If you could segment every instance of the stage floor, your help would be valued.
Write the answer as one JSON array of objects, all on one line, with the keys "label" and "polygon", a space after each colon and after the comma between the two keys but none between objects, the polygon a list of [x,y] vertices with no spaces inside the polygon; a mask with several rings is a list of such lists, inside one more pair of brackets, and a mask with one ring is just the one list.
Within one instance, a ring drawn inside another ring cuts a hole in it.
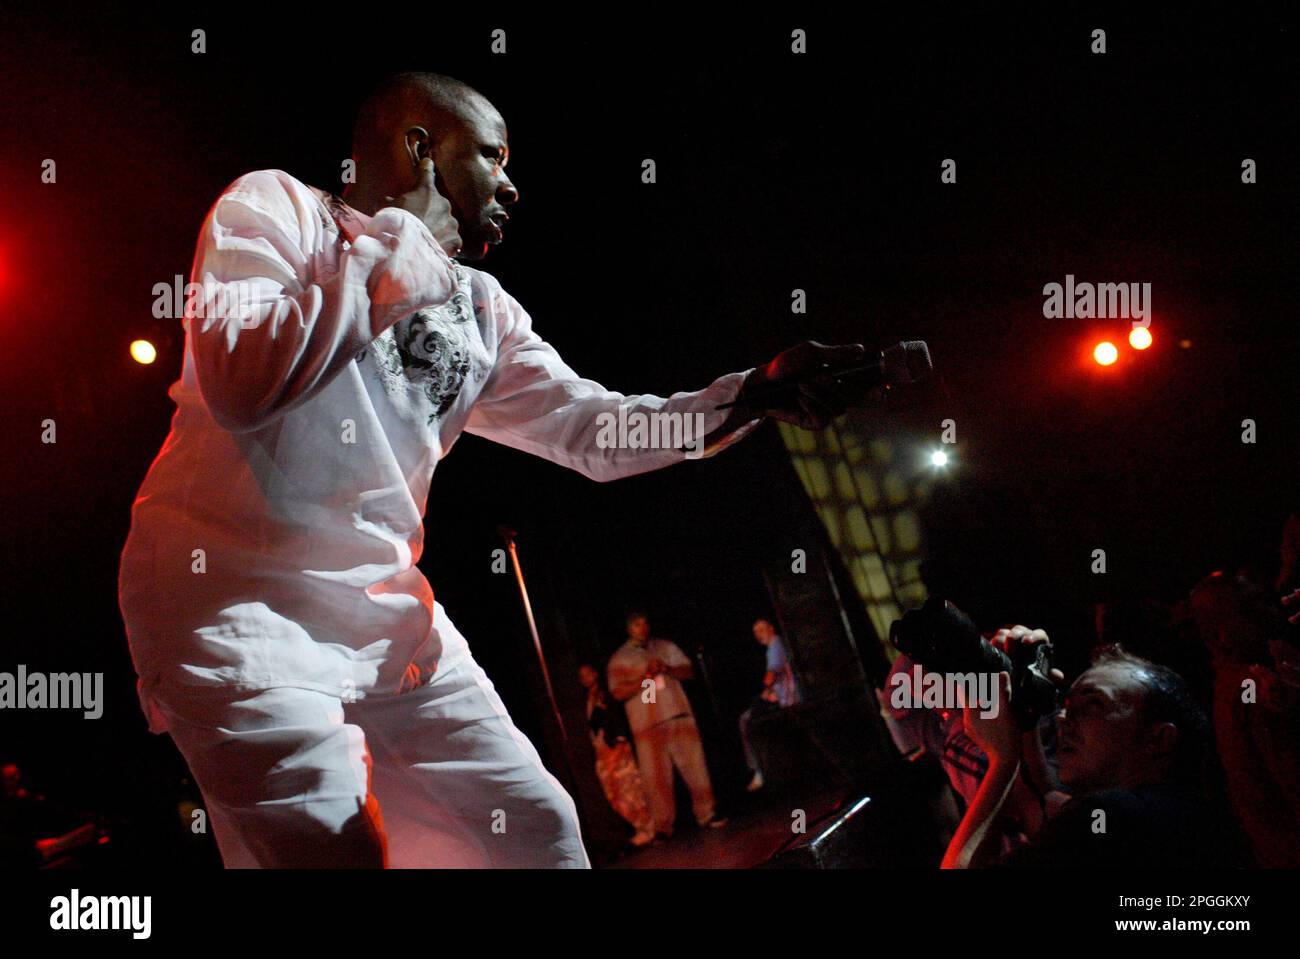
[{"label": "stage floor", "polygon": [[679,830],[671,840],[628,853],[603,867],[614,869],[748,869],[764,863],[793,838],[792,826],[794,810],[801,809],[805,812],[808,831],[812,831],[814,824],[842,805],[848,796],[844,787],[825,788],[810,796],[786,795],[764,791],[752,796],[747,794],[731,815],[727,826],[719,829],[703,829]]}]

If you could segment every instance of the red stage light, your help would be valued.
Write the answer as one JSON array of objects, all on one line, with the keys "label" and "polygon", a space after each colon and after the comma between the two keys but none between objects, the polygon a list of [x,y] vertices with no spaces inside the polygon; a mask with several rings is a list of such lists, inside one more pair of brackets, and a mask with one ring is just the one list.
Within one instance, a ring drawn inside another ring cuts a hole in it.
[{"label": "red stage light", "polygon": [[1139,327],[1132,328],[1129,334],[1129,344],[1136,350],[1145,350],[1152,344],[1153,340],[1150,330],[1146,327]]},{"label": "red stage light", "polygon": [[1094,359],[1099,365],[1106,366],[1114,364],[1118,358],[1118,351],[1114,344],[1108,341],[1104,341],[1097,344],[1093,352]]}]

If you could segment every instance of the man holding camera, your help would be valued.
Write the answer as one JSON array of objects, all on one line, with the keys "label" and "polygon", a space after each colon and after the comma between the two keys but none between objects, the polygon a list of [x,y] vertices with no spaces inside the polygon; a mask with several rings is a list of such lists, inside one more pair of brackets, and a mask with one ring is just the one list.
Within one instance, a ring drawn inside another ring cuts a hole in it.
[{"label": "man holding camera", "polygon": [[[1223,830],[1208,810],[1201,793],[1201,772],[1209,734],[1206,719],[1183,679],[1170,669],[1114,648],[1104,649],[1071,686],[1058,713],[1058,781],[1071,798],[1047,792],[1038,773],[1020,776],[1025,767],[1043,768],[1036,746],[1036,730],[1024,735],[1012,709],[998,709],[995,715],[984,715],[971,703],[965,709],[966,732],[989,757],[989,769],[944,856],[943,868],[966,868],[998,864],[1015,867],[1120,869],[1136,867],[1197,868],[1232,864],[1233,854],[1222,840]],[[1028,785],[1039,797],[1046,821],[1027,844],[999,858],[1000,823],[1014,789]],[[1017,626],[1005,637],[1010,644],[1046,641],[1046,633]],[[1010,702],[1012,686],[1010,674],[1000,673],[1002,702]]]}]

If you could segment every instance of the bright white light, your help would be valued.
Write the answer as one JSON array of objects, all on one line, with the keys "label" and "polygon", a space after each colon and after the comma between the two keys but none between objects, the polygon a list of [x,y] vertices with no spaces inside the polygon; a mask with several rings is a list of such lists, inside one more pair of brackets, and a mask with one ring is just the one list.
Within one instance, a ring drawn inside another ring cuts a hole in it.
[{"label": "bright white light", "polygon": [[930,458],[933,466],[940,467],[945,466],[948,461],[948,457],[945,451],[937,450],[932,453]]},{"label": "bright white light", "polygon": [[157,356],[155,347],[147,340],[139,339],[131,342],[129,349],[131,355],[138,363],[147,365],[153,363]]}]

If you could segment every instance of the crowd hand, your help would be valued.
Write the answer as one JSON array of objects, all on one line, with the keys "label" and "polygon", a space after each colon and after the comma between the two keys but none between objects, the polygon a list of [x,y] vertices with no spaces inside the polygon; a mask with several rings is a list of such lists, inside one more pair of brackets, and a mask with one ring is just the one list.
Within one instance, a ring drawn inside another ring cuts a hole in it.
[{"label": "crowd hand", "polygon": [[762,699],[768,702],[774,703],[778,702],[778,698],[774,690],[770,687],[765,687],[761,695]]},{"label": "crowd hand", "polygon": [[[1001,650],[1014,660],[1021,645],[1032,645],[1051,642],[1044,629],[1034,629],[1021,625],[1014,625],[996,630],[990,641],[992,645]],[[1054,667],[1049,670],[1049,678],[1059,686],[1064,685],[1065,677],[1062,671]]]},{"label": "crowd hand", "polygon": [[[1288,606],[1295,605],[1300,606],[1300,589],[1298,589],[1287,595],[1282,596],[1281,600],[1282,604]],[[1287,619],[1292,625],[1300,625],[1300,610],[1297,611]]]},{"label": "crowd hand", "polygon": [[1010,708],[1011,678],[1009,672],[998,673],[999,694],[996,716],[983,716],[984,704],[974,703],[963,703],[964,730],[967,736],[979,746],[992,761],[998,760],[1009,763],[1018,761],[1020,755],[1021,731]]},{"label": "crowd hand", "polygon": [[462,241],[458,231],[459,225],[452,212],[450,203],[437,188],[433,158],[425,156],[416,171],[416,182],[410,191],[399,196],[385,198],[390,206],[406,210],[421,220],[429,230],[434,239],[449,256],[456,256],[461,252]]},{"label": "crowd hand", "polygon": [[[812,341],[805,341],[781,353],[764,366],[756,368],[746,379],[737,397],[737,403],[752,411],[807,429],[822,429],[844,412],[848,404],[846,394],[832,381],[833,374],[859,364],[866,352],[861,344],[829,346]],[[795,391],[766,396],[753,394],[761,387],[815,372],[817,376],[798,385]]]}]

